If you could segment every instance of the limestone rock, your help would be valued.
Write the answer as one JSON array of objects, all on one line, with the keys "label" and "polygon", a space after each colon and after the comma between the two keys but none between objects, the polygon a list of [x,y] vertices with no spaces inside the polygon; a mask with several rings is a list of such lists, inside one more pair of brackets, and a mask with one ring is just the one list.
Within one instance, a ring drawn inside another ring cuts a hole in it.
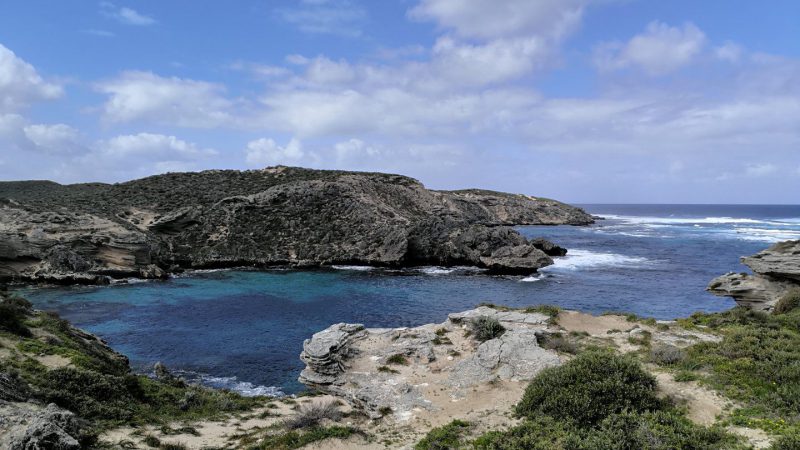
[{"label": "limestone rock", "polygon": [[[561,363],[556,353],[540,348],[535,334],[547,327],[548,317],[542,314],[517,311],[500,311],[486,306],[473,310],[452,314],[445,323],[425,325],[413,328],[383,329],[365,329],[361,325],[337,324],[313,335],[311,339],[305,341],[301,359],[307,364],[298,381],[318,390],[339,397],[376,419],[389,414],[404,421],[420,409],[435,410],[439,391],[449,391],[452,398],[464,396],[466,388],[487,383],[496,379],[511,382],[530,380],[540,369]],[[502,336],[479,344],[462,331],[465,321],[478,316],[492,316],[498,318],[507,330]]]},{"label": "limestone rock", "polygon": [[786,241],[775,244],[767,249],[754,255],[742,258],[742,262],[749,267],[754,273],[782,280],[792,280],[800,284],[800,240]]},{"label": "limestone rock", "polygon": [[539,347],[535,330],[531,329],[515,329],[507,331],[497,338],[489,340],[480,344],[474,355],[458,363],[453,369],[450,375],[449,381],[452,386],[464,388],[491,381],[495,379],[517,381],[531,379],[544,368],[560,365],[560,359],[556,354]]},{"label": "limestone rock", "polygon": [[60,185],[52,182],[0,182],[0,279],[68,283],[105,283],[111,278],[137,277],[160,278],[183,268],[286,265],[300,267],[351,264],[390,266],[431,265],[475,265],[509,273],[527,273],[552,262],[538,250],[551,251],[555,248],[538,241],[532,245],[510,226],[522,224],[590,224],[594,219],[583,210],[551,200],[489,191],[433,191],[411,178],[389,174],[310,170],[299,168],[278,167],[252,171],[213,171],[166,174],[119,184]]},{"label": "limestone rock", "polygon": [[778,300],[791,290],[800,287],[800,240],[778,243],[755,255],[742,258],[742,262],[753,270],[753,274],[737,273],[729,273],[712,280],[707,289],[711,293],[721,296],[730,296],[741,306],[760,311],[771,311]]},{"label": "limestone rock", "polygon": [[78,422],[73,413],[51,404],[43,408],[34,404],[22,403],[7,403],[0,406],[0,447],[12,450],[76,450],[82,448],[76,438],[80,431]]}]

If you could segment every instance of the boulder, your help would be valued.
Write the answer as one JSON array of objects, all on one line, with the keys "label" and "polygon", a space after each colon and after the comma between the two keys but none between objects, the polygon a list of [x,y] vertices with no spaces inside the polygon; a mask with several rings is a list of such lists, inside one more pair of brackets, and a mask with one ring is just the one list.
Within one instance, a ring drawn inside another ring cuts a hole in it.
[{"label": "boulder", "polygon": [[73,413],[51,404],[43,408],[32,404],[18,403],[9,403],[0,407],[0,447],[12,450],[79,450],[81,446],[77,438],[80,433],[80,428],[77,420]]}]

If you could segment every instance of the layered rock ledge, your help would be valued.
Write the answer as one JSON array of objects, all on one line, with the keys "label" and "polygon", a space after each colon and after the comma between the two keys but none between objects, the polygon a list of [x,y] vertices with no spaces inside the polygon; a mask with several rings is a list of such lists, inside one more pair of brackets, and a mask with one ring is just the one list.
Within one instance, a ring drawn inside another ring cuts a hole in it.
[{"label": "layered rock ledge", "polygon": [[431,191],[412,178],[396,175],[275,167],[256,171],[213,171],[167,174],[124,183],[64,185],[44,181],[0,182],[0,280],[36,281],[74,283],[103,283],[110,277],[160,278],[184,268],[287,265],[301,267],[349,264],[389,266],[432,265],[474,265],[505,273],[530,273],[552,262],[549,255],[559,255],[559,248],[546,241],[529,242],[510,225],[590,224],[594,219],[582,210],[553,200],[481,190]]},{"label": "layered rock ledge", "polygon": [[754,274],[738,273],[729,273],[712,280],[707,289],[715,295],[732,297],[738,305],[760,311],[772,311],[778,301],[794,289],[800,288],[800,240],[780,242],[754,255],[741,258],[742,263],[746,265],[752,270]]},{"label": "layered rock ledge", "polygon": [[[398,421],[423,420],[442,414],[463,414],[493,409],[497,402],[515,403],[529,381],[545,368],[559,365],[569,356],[556,350],[554,340],[565,340],[565,333],[573,333],[586,343],[616,347],[623,351],[633,351],[640,348],[630,342],[644,335],[655,344],[685,347],[701,341],[717,341],[717,337],[700,332],[630,322],[625,317],[612,315],[596,317],[573,311],[561,311],[555,318],[540,312],[482,306],[475,309],[449,315],[444,323],[408,328],[370,329],[358,324],[335,324],[305,340],[301,359],[306,365],[299,378],[300,382],[313,389],[342,399],[372,418],[390,417]],[[478,318],[496,319],[506,330],[498,336],[481,342],[471,333],[471,322]]]}]

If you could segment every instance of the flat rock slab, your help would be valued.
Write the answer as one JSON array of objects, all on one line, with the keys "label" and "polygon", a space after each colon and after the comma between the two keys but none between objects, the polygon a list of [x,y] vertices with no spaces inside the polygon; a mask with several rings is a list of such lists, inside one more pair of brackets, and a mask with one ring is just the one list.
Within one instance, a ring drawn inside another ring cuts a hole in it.
[{"label": "flat rock slab", "polygon": [[[421,411],[434,411],[446,409],[444,402],[459,401],[470,395],[475,388],[496,382],[518,383],[530,380],[542,369],[560,364],[561,360],[555,352],[543,349],[538,344],[536,334],[547,327],[549,316],[518,311],[502,311],[487,306],[449,315],[447,322],[411,328],[383,329],[368,329],[352,324],[336,324],[306,340],[301,358],[307,364],[298,380],[311,387],[346,400],[374,418],[390,415],[405,421]],[[482,316],[496,317],[507,330],[500,336],[482,343],[472,338],[466,329],[470,320]]]}]

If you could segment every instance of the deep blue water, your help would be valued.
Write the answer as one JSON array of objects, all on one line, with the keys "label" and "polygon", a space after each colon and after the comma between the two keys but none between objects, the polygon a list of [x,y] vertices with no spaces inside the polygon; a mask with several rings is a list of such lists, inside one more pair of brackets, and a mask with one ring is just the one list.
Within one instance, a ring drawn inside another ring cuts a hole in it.
[{"label": "deep blue water", "polygon": [[408,326],[444,321],[447,313],[467,309],[481,302],[520,306],[547,303],[589,312],[624,311],[665,319],[686,316],[695,311],[716,311],[730,308],[734,302],[705,293],[704,288],[712,278],[729,271],[746,271],[738,257],[752,254],[781,239],[800,239],[800,206],[643,205],[583,205],[591,212],[608,218],[590,227],[519,227],[529,237],[543,236],[570,249],[569,255],[532,277],[495,277],[468,269],[450,270],[428,268],[400,271],[339,269],[323,271],[231,271],[199,272],[162,282],[143,282],[102,287],[37,288],[23,291],[38,308],[58,311],[62,316],[106,339],[112,347],[129,356],[135,368],[145,370],[158,360],[208,384],[233,388],[249,393],[295,392],[302,388],[295,380],[303,366],[298,357],[304,339],[335,322],[357,322],[371,327]]}]

